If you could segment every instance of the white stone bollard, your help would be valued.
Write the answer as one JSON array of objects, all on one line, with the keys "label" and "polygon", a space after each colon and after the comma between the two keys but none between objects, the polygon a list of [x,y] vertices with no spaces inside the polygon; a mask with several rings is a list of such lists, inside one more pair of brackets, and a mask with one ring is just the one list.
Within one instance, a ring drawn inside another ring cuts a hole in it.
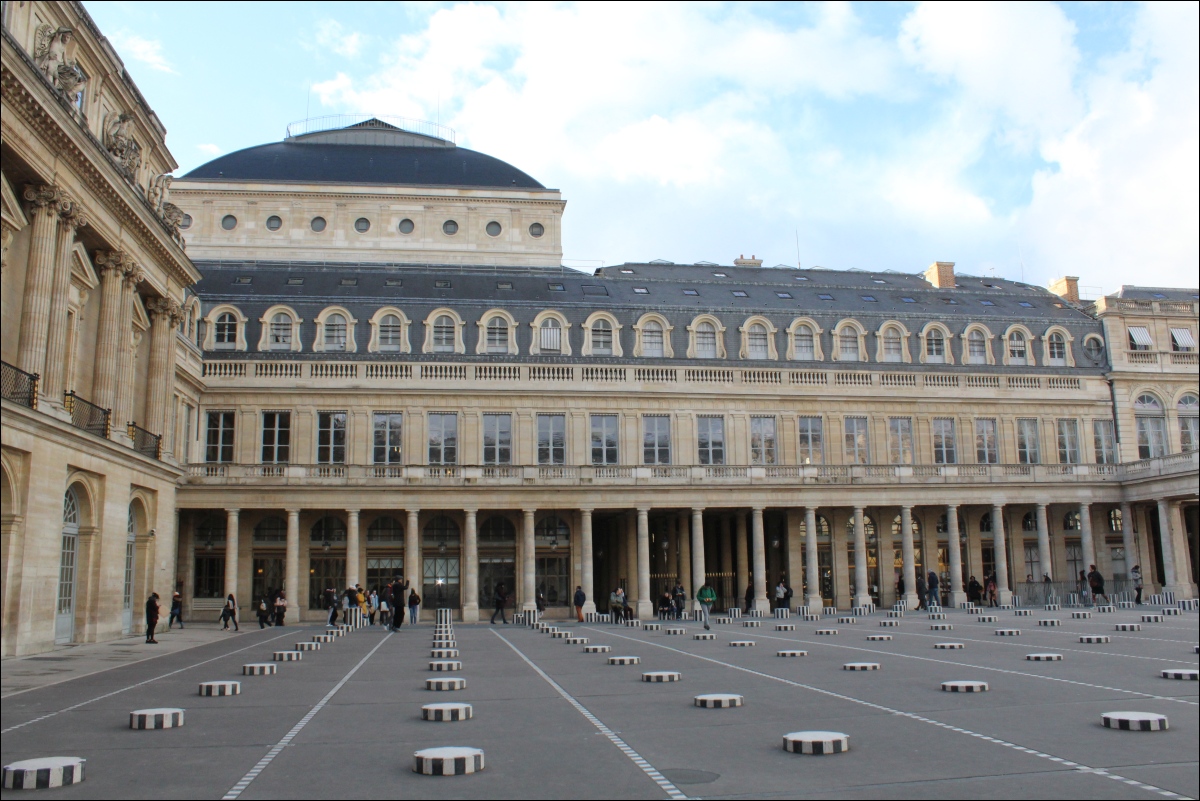
[{"label": "white stone bollard", "polygon": [[682,627],[669,627],[665,629],[665,634],[674,636],[677,635],[683,635],[686,633],[686,629]]},{"label": "white stone bollard", "polygon": [[1061,626],[1061,620],[1057,619],[1038,619],[1038,625],[1044,627],[1054,627]]},{"label": "white stone bollard", "polygon": [[320,650],[321,644],[317,642],[298,642],[293,645],[293,650],[300,652],[309,651],[315,651]]},{"label": "white stone bollard", "polygon": [[199,695],[206,697],[239,695],[241,691],[241,683],[237,681],[214,681],[212,682],[203,682],[199,684]]},{"label": "white stone bollard", "polygon": [[422,719],[427,721],[444,722],[450,722],[471,719],[473,715],[473,708],[471,704],[465,703],[436,703],[422,706]]},{"label": "white stone bollard", "polygon": [[84,759],[78,757],[57,756],[51,757],[23,760],[3,766],[3,789],[48,789],[78,784],[84,780]]},{"label": "white stone bollard", "polygon": [[998,629],[994,632],[996,636],[1020,636],[1020,629]]},{"label": "white stone bollard", "polygon": [[748,628],[760,628],[763,624],[761,620],[753,619],[747,619],[742,622],[742,626]]},{"label": "white stone bollard", "polygon": [[881,669],[879,663],[861,662],[853,662],[851,663],[845,663],[842,667],[843,670],[848,671],[876,671]]},{"label": "white stone bollard", "polygon": [[130,713],[130,728],[138,730],[150,730],[182,727],[184,723],[184,710],[180,708],[152,708],[148,709],[135,710]]},{"label": "white stone bollard", "polygon": [[270,675],[275,675],[277,671],[277,666],[273,663],[249,663],[242,666],[243,675],[247,676]]},{"label": "white stone bollard", "polygon": [[899,627],[899,620],[892,620],[882,620],[878,622],[881,627]]},{"label": "white stone bollard", "polygon": [[776,631],[796,631],[796,624],[791,624],[777,623],[774,627]]},{"label": "white stone bollard", "polygon": [[1164,621],[1164,617],[1159,614],[1143,614],[1141,617],[1141,622],[1146,623],[1161,623]]},{"label": "white stone bollard", "polygon": [[448,776],[472,774],[482,771],[485,763],[484,752],[480,749],[465,747],[440,747],[420,750],[414,753],[414,773],[436,776]]},{"label": "white stone bollard", "polygon": [[432,691],[454,691],[461,690],[466,688],[466,680],[461,678],[432,678],[426,680],[426,689]]},{"label": "white stone bollard", "polygon": [[849,750],[849,737],[845,733],[826,731],[804,731],[786,734],[783,738],[783,750],[790,753],[812,755],[825,755],[845,752]]},{"label": "white stone bollard", "polygon": [[1169,722],[1167,716],[1151,713],[1122,711],[1102,713],[1102,725],[1108,728],[1126,731],[1164,731],[1169,729]]},{"label": "white stone bollard", "polygon": [[1026,656],[1027,661],[1062,661],[1063,657],[1062,654],[1052,653],[1033,653]]},{"label": "white stone bollard", "polygon": [[682,677],[680,672],[664,671],[643,672],[640,679],[644,682],[656,683],[667,682],[676,682],[681,681]]},{"label": "white stone bollard", "polygon": [[589,639],[585,637],[571,637],[566,639],[566,644],[577,645],[586,645],[589,641]]},{"label": "white stone bollard", "polygon": [[953,624],[947,623],[935,623],[930,625],[930,630],[935,631],[948,631],[953,630]]},{"label": "white stone bollard", "polygon": [[986,692],[990,689],[987,682],[977,681],[948,681],[941,683],[941,690],[945,692],[977,693]]},{"label": "white stone bollard", "polygon": [[706,708],[726,708],[739,707],[744,705],[744,697],[737,694],[724,694],[712,693],[695,696],[693,702],[695,707]]},{"label": "white stone bollard", "polygon": [[998,616],[992,615],[981,615],[977,617],[977,622],[982,623],[998,623],[999,619]]}]

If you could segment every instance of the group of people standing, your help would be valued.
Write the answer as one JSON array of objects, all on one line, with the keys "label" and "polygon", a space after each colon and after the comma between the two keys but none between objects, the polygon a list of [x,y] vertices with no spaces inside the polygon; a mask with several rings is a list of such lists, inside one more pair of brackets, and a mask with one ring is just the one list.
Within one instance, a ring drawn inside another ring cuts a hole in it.
[{"label": "group of people standing", "polygon": [[374,626],[378,615],[378,623],[391,631],[399,630],[404,622],[407,608],[408,617],[414,625],[418,620],[422,600],[416,591],[411,589],[411,584],[397,576],[381,588],[366,590],[357,584],[348,587],[340,593],[329,587],[323,592],[323,607],[328,613],[328,625],[338,624],[339,612],[342,624],[349,624],[353,610],[358,610],[368,626]]},{"label": "group of people standing", "polygon": [[[918,609],[927,609],[933,606],[941,606],[940,580],[936,572],[931,570],[924,576],[917,574],[915,581],[915,589],[918,599]],[[896,588],[897,598],[904,598],[906,591],[906,585],[902,575],[897,580]],[[971,576],[971,582],[978,584],[974,576]],[[982,585],[979,592],[983,592]],[[994,576],[992,582],[994,588]]]}]

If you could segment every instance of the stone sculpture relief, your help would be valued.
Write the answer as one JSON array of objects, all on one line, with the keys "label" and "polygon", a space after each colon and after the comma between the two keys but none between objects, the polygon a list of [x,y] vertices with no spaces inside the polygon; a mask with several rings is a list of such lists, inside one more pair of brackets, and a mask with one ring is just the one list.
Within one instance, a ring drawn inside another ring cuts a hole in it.
[{"label": "stone sculpture relief", "polygon": [[165,173],[154,176],[150,181],[147,190],[147,198],[150,204],[160,216],[166,217],[165,207],[169,205],[170,187],[174,176]]},{"label": "stone sculpture relief", "polygon": [[109,153],[113,155],[129,174],[134,174],[141,165],[141,148],[130,132],[133,118],[130,114],[113,111],[106,116],[103,129],[104,135],[104,144]]},{"label": "stone sculpture relief", "polygon": [[58,28],[48,24],[42,24],[35,32],[34,60],[45,76],[50,80],[54,87],[72,99],[88,80],[74,58],[74,33],[72,29],[64,27]]}]

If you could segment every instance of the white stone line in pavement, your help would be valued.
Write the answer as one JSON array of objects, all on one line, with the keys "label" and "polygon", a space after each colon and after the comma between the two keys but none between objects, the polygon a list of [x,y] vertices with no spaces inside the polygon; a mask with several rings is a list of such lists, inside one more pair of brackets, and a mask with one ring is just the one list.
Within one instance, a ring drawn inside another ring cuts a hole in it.
[{"label": "white stone line in pavement", "polygon": [[222,800],[237,799],[251,783],[279,754],[324,707],[362,666],[393,636],[394,632],[389,632],[306,714],[289,731],[252,769],[227,792],[222,796]]},{"label": "white stone line in pavement", "polygon": [[670,798],[685,801],[688,797],[615,733],[611,730],[576,699],[556,682],[503,635],[493,629],[492,633],[498,637],[526,663],[564,699],[570,704],[666,793]]},{"label": "white stone line in pavement", "polygon": [[810,685],[794,681],[713,658],[692,653],[656,642],[615,634],[619,637],[666,650],[813,692],[875,709],[889,714],[914,720],[1005,747],[1010,749],[1054,762],[1077,772],[1095,774],[1155,793],[1168,798],[1187,799],[1191,797],[1111,773],[1102,768],[1095,768],[1010,742],[919,715]]},{"label": "white stone line in pavement", "polygon": [[[1156,657],[1115,653],[1106,651],[1074,648],[1061,648],[1056,645],[1055,650],[1073,653],[1085,654],[1089,656],[1106,656],[1173,663],[1190,664],[1187,660],[1162,657]],[[1016,642],[1006,638],[978,640],[959,637],[962,641],[990,645],[1001,645],[1026,649],[1032,646],[1027,642]],[[916,632],[899,631],[898,633],[910,636],[941,638],[939,635]],[[1035,632],[1039,634],[1054,636],[1064,635],[1071,636],[1073,632],[1057,631],[1052,635],[1048,632]],[[1191,645],[1185,641],[1165,640],[1165,642],[1180,642]],[[1136,641],[1143,638],[1128,637],[1129,640]],[[1148,640],[1153,638],[1144,638]]]},{"label": "white stone line in pavement", "polygon": [[[125,692],[192,669],[262,645],[267,642],[287,636],[291,636],[290,632],[217,656],[134,684],[44,715],[22,723],[0,730],[0,734],[5,734],[53,717],[114,696]],[[86,678],[94,674],[88,674],[77,678]]]},{"label": "white stone line in pavement", "polygon": [[[1191,645],[1195,644],[1195,640],[1182,640],[1131,635],[1127,634],[1123,635],[1113,634],[1114,639],[1126,640],[1134,642],[1140,642],[1147,641],[1156,642],[1177,643]],[[1038,632],[1053,635],[1086,636],[1094,635],[1098,632],[1075,631],[1061,628],[1057,632]],[[965,630],[976,629],[986,630],[991,627],[976,624],[962,623]],[[1148,624],[1152,628],[1142,628],[1142,632],[1160,631],[1163,627],[1157,624]],[[1111,619],[1097,619],[1097,623],[1108,625],[1117,622]],[[1142,657],[1138,656],[1134,658],[1151,659],[1160,659],[1156,657]],[[1115,656],[1130,656],[1122,654],[1107,654]],[[1110,633],[1105,628],[1104,633]],[[1097,653],[1091,651],[1087,653]]]}]

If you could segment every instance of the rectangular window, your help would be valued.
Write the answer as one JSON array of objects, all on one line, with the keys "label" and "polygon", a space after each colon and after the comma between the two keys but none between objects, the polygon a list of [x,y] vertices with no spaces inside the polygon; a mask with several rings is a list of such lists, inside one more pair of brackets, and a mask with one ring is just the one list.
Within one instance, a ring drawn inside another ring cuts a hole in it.
[{"label": "rectangular window", "polygon": [[597,356],[610,356],[613,352],[613,331],[609,324],[605,321],[600,321],[591,328],[592,342],[592,355]]},{"label": "rectangular window", "polygon": [[714,417],[697,417],[697,426],[698,458],[700,465],[724,465],[724,417]]},{"label": "rectangular window", "polygon": [[1018,461],[1022,464],[1040,464],[1040,444],[1037,419],[1023,418],[1017,420],[1017,439]]},{"label": "rectangular window", "polygon": [[223,597],[225,559],[223,555],[213,555],[197,553],[195,557],[193,597],[210,599]]},{"label": "rectangular window", "polygon": [[1060,464],[1080,464],[1079,434],[1077,421],[1072,419],[1059,419],[1057,423],[1057,436],[1058,458]]},{"label": "rectangular window", "polygon": [[1154,349],[1154,344],[1148,329],[1149,328],[1137,326],[1129,326],[1128,330],[1130,350],[1137,351],[1149,351]]},{"label": "rectangular window", "polygon": [[591,415],[591,464],[604,466],[615,465],[619,463],[618,435],[619,419],[617,415]]},{"label": "rectangular window", "polygon": [[1181,452],[1186,453],[1196,451],[1198,447],[1197,439],[1198,435],[1198,422],[1200,422],[1200,418],[1194,417],[1185,417],[1181,416],[1179,419]]},{"label": "rectangular window", "polygon": [[869,455],[868,420],[864,417],[846,417],[844,421],[844,435],[845,463],[850,464],[869,464]]},{"label": "rectangular window", "polygon": [[565,415],[555,414],[538,415],[538,465],[565,465]]},{"label": "rectangular window", "polygon": [[428,413],[428,460],[430,465],[452,465],[457,464],[457,415],[453,413]]},{"label": "rectangular window", "polygon": [[401,465],[402,453],[402,427],[403,417],[402,413],[386,412],[375,412],[373,423],[373,463],[381,465]]},{"label": "rectangular window", "polygon": [[540,328],[540,340],[539,347],[542,352],[549,353],[559,353],[561,350],[561,334],[562,330],[557,321],[552,319],[543,322]]},{"label": "rectangular window", "polygon": [[292,319],[285,314],[276,314],[272,320],[269,333],[269,350],[290,350],[292,342]]},{"label": "rectangular window", "polygon": [[488,465],[506,465],[511,464],[511,442],[512,438],[511,415],[507,414],[483,414],[483,464]]},{"label": "rectangular window", "polygon": [[1031,577],[1034,582],[1041,581],[1042,573],[1040,561],[1040,553],[1036,544],[1024,544],[1024,549],[1027,577]]},{"label": "rectangular window", "polygon": [[799,426],[798,457],[800,464],[823,464],[823,419],[819,417],[799,417]]},{"label": "rectangular window", "polygon": [[1157,417],[1140,417],[1136,418],[1139,459],[1155,458],[1164,456],[1166,452],[1165,422],[1163,418]]},{"label": "rectangular window", "polygon": [[813,330],[806,325],[802,325],[796,330],[795,337],[795,359],[805,361],[811,361],[815,360],[815,336]]},{"label": "rectangular window", "polygon": [[938,418],[933,420],[933,440],[934,460],[936,464],[957,464],[957,458],[955,420],[946,418]]},{"label": "rectangular window", "polygon": [[262,433],[261,464],[287,464],[290,460],[290,411],[268,411],[262,413]]},{"label": "rectangular window", "polygon": [[1185,328],[1171,328],[1170,331],[1172,342],[1172,349],[1177,352],[1195,352],[1197,347],[1196,342],[1190,330]]},{"label": "rectangular window", "polygon": [[189,405],[183,404],[184,418],[184,426],[182,448],[179,449],[182,462],[186,464],[191,462],[192,453],[193,411],[195,410]]},{"label": "rectangular window", "polygon": [[661,326],[655,322],[648,322],[642,331],[643,355],[647,357],[664,357],[664,332]]},{"label": "rectangular window", "polygon": [[317,462],[321,464],[345,464],[346,419],[346,412],[318,412],[318,423]]},{"label": "rectangular window", "polygon": [[913,463],[913,441],[912,418],[890,418],[889,423],[889,463],[896,465],[907,465]]},{"label": "rectangular window", "polygon": [[751,463],[757,465],[776,465],[776,421],[774,417],[751,417]]},{"label": "rectangular window", "polygon": [[993,419],[976,419],[975,424],[976,446],[977,455],[976,459],[978,464],[995,464],[999,463],[997,429],[997,421]]},{"label": "rectangular window", "polygon": [[696,332],[696,357],[710,359],[717,357],[717,338],[716,329],[710,324],[701,323]]},{"label": "rectangular window", "polygon": [[651,465],[666,465],[671,463],[670,417],[665,416],[648,415],[643,417],[643,456],[644,464]]},{"label": "rectangular window", "polygon": [[1112,420],[1093,420],[1093,431],[1095,458],[1097,464],[1115,464],[1117,460],[1114,425]]},{"label": "rectangular window", "polygon": [[207,436],[205,461],[211,463],[232,463],[234,459],[234,449],[235,413],[231,411],[207,412]]}]

